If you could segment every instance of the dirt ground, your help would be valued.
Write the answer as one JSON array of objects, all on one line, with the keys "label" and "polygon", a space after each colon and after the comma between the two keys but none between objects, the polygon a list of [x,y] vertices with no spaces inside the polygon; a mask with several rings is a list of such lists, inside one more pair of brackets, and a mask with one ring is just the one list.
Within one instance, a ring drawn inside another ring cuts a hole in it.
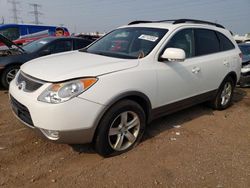
[{"label": "dirt ground", "polygon": [[148,127],[143,140],[136,148],[122,155],[110,158],[103,158],[96,154],[90,145],[71,145],[55,144],[41,139],[17,120],[16,120],[11,111],[8,102],[8,93],[2,89],[0,92],[0,187],[122,187],[229,187],[250,188],[250,88],[241,89],[237,88],[235,92],[233,106],[224,111],[215,111],[203,105],[199,105],[154,121]]}]

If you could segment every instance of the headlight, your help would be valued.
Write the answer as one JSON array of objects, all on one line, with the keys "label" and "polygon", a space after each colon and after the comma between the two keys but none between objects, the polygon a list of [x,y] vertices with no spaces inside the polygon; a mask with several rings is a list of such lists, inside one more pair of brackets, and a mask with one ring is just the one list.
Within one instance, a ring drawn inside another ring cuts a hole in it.
[{"label": "headlight", "polygon": [[96,78],[84,78],[86,79],[82,79],[65,82],[52,84],[52,85],[47,88],[38,98],[38,101],[55,104],[64,102],[69,100],[74,97],[78,96],[80,94],[85,91],[97,82],[98,79]]},{"label": "headlight", "polygon": [[243,66],[241,69],[241,73],[246,73],[250,71],[250,63],[249,65]]}]

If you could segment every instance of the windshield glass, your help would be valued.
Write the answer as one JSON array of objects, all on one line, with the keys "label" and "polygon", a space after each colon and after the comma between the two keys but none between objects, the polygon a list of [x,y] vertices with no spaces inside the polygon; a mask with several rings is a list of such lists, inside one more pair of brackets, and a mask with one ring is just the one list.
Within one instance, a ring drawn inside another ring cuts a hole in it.
[{"label": "windshield glass", "polygon": [[150,28],[138,27],[134,27],[132,28],[123,28],[115,30],[108,34],[102,38],[85,50],[87,52],[107,56],[128,59],[133,59],[142,58],[148,55],[158,43],[167,32],[167,29]]},{"label": "windshield glass", "polygon": [[26,52],[30,52],[31,53],[36,51],[40,49],[46,45],[54,39],[52,38],[41,38],[43,39],[39,39],[34,41],[27,44],[22,47]]},{"label": "windshield glass", "polygon": [[247,46],[241,45],[243,46],[239,46],[241,51],[242,51],[243,55],[250,55],[250,44],[249,46],[245,45]]}]

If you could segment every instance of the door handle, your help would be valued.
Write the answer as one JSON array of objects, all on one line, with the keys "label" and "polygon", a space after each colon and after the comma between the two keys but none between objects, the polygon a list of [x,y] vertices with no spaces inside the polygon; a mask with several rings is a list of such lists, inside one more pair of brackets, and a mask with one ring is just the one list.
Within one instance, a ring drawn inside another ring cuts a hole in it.
[{"label": "door handle", "polygon": [[201,69],[198,67],[193,67],[192,72],[192,73],[196,74],[200,72]]},{"label": "door handle", "polygon": [[230,65],[228,61],[226,60],[224,60],[223,65],[226,65],[224,66],[229,67]]}]

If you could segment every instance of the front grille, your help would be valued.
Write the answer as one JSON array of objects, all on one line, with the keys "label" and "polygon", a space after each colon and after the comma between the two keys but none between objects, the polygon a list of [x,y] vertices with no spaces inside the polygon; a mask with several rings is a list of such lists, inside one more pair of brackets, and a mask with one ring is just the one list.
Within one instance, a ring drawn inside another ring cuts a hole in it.
[{"label": "front grille", "polygon": [[33,121],[32,121],[30,113],[26,106],[25,106],[20,103],[10,95],[10,100],[12,108],[14,112],[20,119],[26,123],[31,126],[34,126]]},{"label": "front grille", "polygon": [[22,84],[23,84],[23,90],[25,91],[32,92],[36,90],[41,87],[44,83],[45,82],[43,82],[25,74],[22,72],[21,71],[17,78],[17,85]]}]

